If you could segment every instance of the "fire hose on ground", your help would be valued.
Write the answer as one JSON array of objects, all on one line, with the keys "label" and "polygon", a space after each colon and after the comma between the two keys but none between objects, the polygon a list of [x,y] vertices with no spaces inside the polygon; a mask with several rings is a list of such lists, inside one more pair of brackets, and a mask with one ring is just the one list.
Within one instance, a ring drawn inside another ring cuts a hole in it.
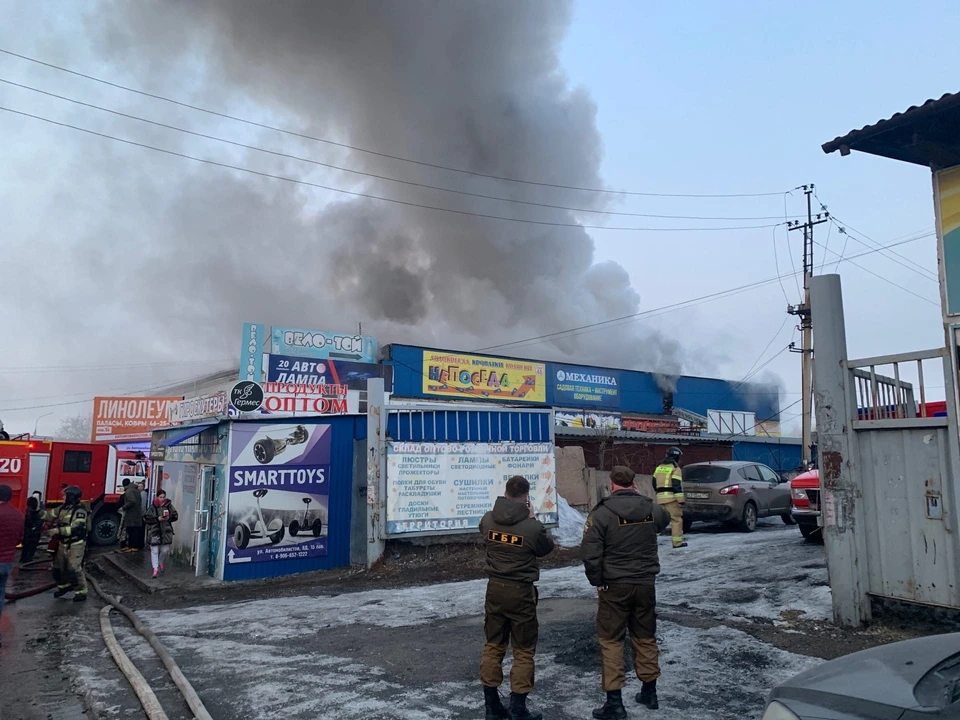
[{"label": "fire hose on ground", "polygon": [[[52,581],[45,584],[19,592],[5,592],[5,602],[13,602],[46,592],[56,587],[56,583]],[[38,566],[42,563],[48,563],[49,559],[40,559],[19,565],[19,571],[30,570],[50,570],[50,565]]]},{"label": "fire hose on ground", "polygon": [[[104,591],[96,580],[86,573],[87,580],[101,599],[125,616],[141,636],[145,638],[160,659],[197,720],[212,720],[212,716],[208,712],[194,689],[172,657],[156,635],[144,625],[134,611],[123,605],[115,598]],[[156,699],[143,677],[132,664],[117,643],[115,647],[121,652],[121,660],[114,655],[115,660],[137,694],[150,720],[160,720],[166,718]],[[107,615],[101,612],[101,626],[108,649],[112,648],[107,640],[108,634],[104,629],[104,620],[114,643],[116,643]],[[131,667],[136,674],[128,674],[122,659]],[[140,692],[145,688],[149,693],[142,696]],[[151,716],[151,709],[160,713]],[[108,615],[109,610],[104,608]]]}]

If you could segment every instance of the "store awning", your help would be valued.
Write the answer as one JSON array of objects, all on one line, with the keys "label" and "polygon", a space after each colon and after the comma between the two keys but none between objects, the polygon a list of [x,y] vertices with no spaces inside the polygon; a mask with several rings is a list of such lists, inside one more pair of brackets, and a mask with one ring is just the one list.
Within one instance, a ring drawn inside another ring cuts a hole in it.
[{"label": "store awning", "polygon": [[218,424],[220,421],[212,421],[190,427],[168,437],[159,444],[165,447],[172,447],[180,444],[191,438],[195,437],[207,429]]}]

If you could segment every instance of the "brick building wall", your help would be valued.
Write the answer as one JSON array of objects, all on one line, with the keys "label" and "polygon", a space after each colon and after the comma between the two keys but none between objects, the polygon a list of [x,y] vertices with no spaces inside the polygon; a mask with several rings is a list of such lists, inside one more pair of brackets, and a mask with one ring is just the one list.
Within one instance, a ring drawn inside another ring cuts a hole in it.
[{"label": "brick building wall", "polygon": [[[600,470],[610,471],[616,465],[625,465],[640,474],[651,475],[664,457],[671,444],[608,441],[605,447],[601,447],[601,443],[596,441],[570,440],[558,438],[557,445],[561,447],[579,446],[583,449],[586,466]],[[681,445],[682,451],[681,466],[697,462],[724,460],[732,460],[732,443],[699,443],[697,444]]]}]

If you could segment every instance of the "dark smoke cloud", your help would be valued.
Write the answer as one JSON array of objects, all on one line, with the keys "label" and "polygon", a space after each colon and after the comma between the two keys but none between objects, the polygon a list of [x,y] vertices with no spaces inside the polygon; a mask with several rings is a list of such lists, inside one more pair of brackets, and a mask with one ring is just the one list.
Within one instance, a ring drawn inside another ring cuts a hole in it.
[{"label": "dark smoke cloud", "polygon": [[[485,173],[599,187],[602,147],[595,123],[596,109],[586,92],[570,87],[558,65],[558,48],[570,20],[571,3],[549,2],[220,3],[165,5],[118,3],[96,20],[111,19],[101,31],[110,59],[137,63],[143,74],[170,89],[185,57],[196,62],[197,97],[216,95],[255,104],[289,124],[293,118],[305,132],[388,152]],[[613,263],[594,264],[593,242],[583,229],[517,224],[398,206],[367,199],[336,198],[320,208],[308,191],[242,177],[227,181],[220,170],[194,169],[173,203],[161,244],[171,252],[152,267],[171,278],[163,293],[196,297],[196,272],[184,271],[182,260],[200,250],[202,262],[221,268],[205,285],[211,335],[222,325],[231,341],[238,322],[251,317],[281,323],[305,322],[312,326],[361,322],[384,338],[476,347],[630,313],[640,305],[625,270]],[[603,209],[603,197],[486,180],[306,143],[312,157],[336,156],[353,168],[472,191]],[[643,366],[666,361],[679,365],[680,347],[626,328],[617,330],[618,343],[573,340],[524,348],[527,354],[575,353],[595,361]],[[511,205],[335,174],[330,182],[400,199],[476,212],[567,222],[579,220],[573,213]],[[276,134],[264,133],[257,142],[277,144]],[[301,176],[311,168],[293,164],[293,172]]]},{"label": "dark smoke cloud", "polygon": [[[61,159],[81,182],[49,182],[57,197],[58,240],[41,224],[22,234],[63,261],[64,277],[39,300],[46,333],[68,333],[80,327],[82,337],[71,350],[92,361],[232,357],[237,351],[240,324],[245,320],[348,331],[358,325],[385,342],[417,342],[468,350],[630,314],[641,306],[625,269],[613,262],[595,262],[593,241],[583,228],[529,225],[432,211],[320,191],[47,129],[56,142],[77,142]],[[570,86],[557,57],[571,17],[571,3],[557,0],[461,2],[104,2],[83,18],[88,68],[153,92],[350,144],[493,175],[602,188],[602,148],[595,120],[596,108],[586,91]],[[362,170],[467,191],[595,209],[607,208],[605,196],[470,177],[280,135],[29,68],[24,77],[39,77],[74,96],[193,129]],[[84,126],[225,162],[391,198],[473,212],[561,222],[597,222],[598,216],[509,204],[383,182],[235,149],[88,111],[57,109]],[[635,323],[504,351],[513,354],[659,370],[670,375],[704,368],[712,358],[685,355],[679,342]],[[38,55],[75,65],[56,32],[31,49]],[[124,331],[136,336],[135,351],[122,351],[102,339]],[[56,361],[70,358],[58,345]]]}]

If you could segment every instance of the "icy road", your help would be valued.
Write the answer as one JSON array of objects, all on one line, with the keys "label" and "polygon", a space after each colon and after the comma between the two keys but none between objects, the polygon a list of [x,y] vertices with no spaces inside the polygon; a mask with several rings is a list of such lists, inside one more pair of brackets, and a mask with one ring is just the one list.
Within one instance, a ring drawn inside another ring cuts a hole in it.
[{"label": "icy road", "polygon": [[[215,718],[393,719],[482,718],[482,692],[476,675],[482,641],[483,580],[420,587],[317,596],[281,597],[140,613],[167,645]],[[821,660],[780,650],[744,631],[752,625],[784,625],[789,618],[826,619],[831,607],[822,547],[805,543],[796,528],[766,520],[751,536],[707,527],[690,535],[690,547],[675,552],[662,537],[659,593],[662,678],[660,682],[661,720],[758,718],[768,689]],[[539,584],[541,633],[537,659],[537,686],[530,700],[548,720],[587,718],[600,701],[598,650],[594,634],[595,595],[579,566],[545,571]],[[98,711],[105,717],[132,717],[117,697],[123,686],[111,669],[94,628],[76,625],[70,631],[88,636],[72,647],[99,649],[92,656],[84,651],[67,658],[67,669],[87,687]],[[152,668],[153,656],[148,646],[117,621],[120,639],[138,666]],[[632,717],[645,715],[631,700],[640,684],[632,677],[624,694]]]}]

